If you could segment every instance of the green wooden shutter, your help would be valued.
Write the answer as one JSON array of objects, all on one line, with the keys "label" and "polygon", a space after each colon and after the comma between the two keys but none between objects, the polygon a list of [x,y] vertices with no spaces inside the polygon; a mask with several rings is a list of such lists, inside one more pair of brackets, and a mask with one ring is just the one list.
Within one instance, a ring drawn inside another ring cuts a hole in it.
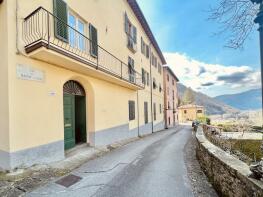
[{"label": "green wooden shutter", "polygon": [[156,121],[156,103],[153,104],[154,116],[154,121]]},{"label": "green wooden shutter", "polygon": [[142,67],[142,83],[145,84],[145,71]]},{"label": "green wooden shutter", "polygon": [[135,101],[129,101],[129,120],[135,120]]},{"label": "green wooden shutter", "polygon": [[67,27],[68,17],[67,4],[62,0],[53,0],[53,4],[54,14],[56,17],[54,17],[55,34],[56,38],[57,38],[66,42],[68,42],[68,25]]},{"label": "green wooden shutter", "polygon": [[143,38],[141,36],[141,53],[144,54],[144,49],[143,42]]},{"label": "green wooden shutter", "polygon": [[147,86],[149,86],[149,79],[150,81],[149,73],[147,71]]},{"label": "green wooden shutter", "polygon": [[144,116],[145,124],[149,123],[148,122],[148,103],[146,102],[144,102]]},{"label": "green wooden shutter", "polygon": [[128,35],[129,33],[129,20],[127,15],[125,12],[125,31]]},{"label": "green wooden shutter", "polygon": [[137,42],[137,30],[135,26],[133,26],[132,29],[133,29],[133,33],[132,34],[134,35],[132,35],[134,43],[136,44]]},{"label": "green wooden shutter", "polygon": [[149,47],[150,46],[146,45],[146,57],[149,58]]},{"label": "green wooden shutter", "polygon": [[91,44],[90,47],[90,54],[95,57],[99,56],[98,55],[98,41],[97,30],[94,26],[90,24],[89,27],[89,37],[91,42],[89,43]]}]

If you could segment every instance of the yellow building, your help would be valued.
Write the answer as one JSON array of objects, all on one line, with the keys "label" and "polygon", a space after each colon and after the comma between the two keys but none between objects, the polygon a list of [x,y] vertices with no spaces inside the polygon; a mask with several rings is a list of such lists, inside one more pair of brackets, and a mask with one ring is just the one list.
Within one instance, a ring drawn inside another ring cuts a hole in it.
[{"label": "yellow building", "polygon": [[189,121],[191,121],[195,120],[200,117],[203,117],[205,112],[204,111],[204,107],[202,106],[200,106],[192,104],[187,104],[189,105],[183,105],[178,108],[179,112],[179,122],[182,123]]},{"label": "yellow building", "polygon": [[165,60],[153,35],[136,1],[132,0],[36,0],[32,1],[24,0],[3,0],[0,6],[0,58],[1,62],[0,71],[0,169],[9,170],[18,167],[25,167],[40,163],[45,163],[60,160],[65,157],[65,150],[70,149],[80,143],[86,143],[92,146],[102,146],[118,141],[154,132],[164,128],[163,99],[163,80],[162,65],[165,64]]}]

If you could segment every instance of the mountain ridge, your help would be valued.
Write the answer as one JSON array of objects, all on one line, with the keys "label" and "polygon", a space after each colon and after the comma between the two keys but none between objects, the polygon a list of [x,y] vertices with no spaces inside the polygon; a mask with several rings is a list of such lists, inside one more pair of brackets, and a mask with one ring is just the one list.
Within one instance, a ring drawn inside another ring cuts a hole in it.
[{"label": "mountain ridge", "polygon": [[261,89],[252,89],[250,90],[235,94],[227,94],[214,97],[214,99],[218,100],[218,101],[226,103],[226,104],[238,109],[243,110],[254,110],[261,109],[262,107],[261,102],[262,104],[261,97]]},{"label": "mountain ridge", "polygon": [[[195,98],[195,102],[197,105],[201,105],[204,106],[208,115],[230,114],[239,113],[239,110],[232,107],[211,97],[208,96],[200,92],[194,91],[193,89],[193,93]],[[187,88],[186,86],[180,83],[177,84],[177,86],[180,100],[181,98],[181,101],[184,93],[184,92]]]}]

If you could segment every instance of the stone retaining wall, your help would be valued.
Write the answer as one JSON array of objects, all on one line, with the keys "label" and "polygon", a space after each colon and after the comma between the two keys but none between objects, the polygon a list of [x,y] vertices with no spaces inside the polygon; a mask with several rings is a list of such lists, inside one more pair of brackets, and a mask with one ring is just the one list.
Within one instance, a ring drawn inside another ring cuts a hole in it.
[{"label": "stone retaining wall", "polygon": [[199,127],[196,132],[197,146],[196,152],[201,166],[208,178],[211,182],[217,191],[221,196],[234,196],[241,197],[246,196],[253,197],[251,196],[259,197],[263,197],[263,183],[257,180],[248,177],[251,173],[248,165],[232,156],[216,146],[209,142],[205,136],[201,127]]}]

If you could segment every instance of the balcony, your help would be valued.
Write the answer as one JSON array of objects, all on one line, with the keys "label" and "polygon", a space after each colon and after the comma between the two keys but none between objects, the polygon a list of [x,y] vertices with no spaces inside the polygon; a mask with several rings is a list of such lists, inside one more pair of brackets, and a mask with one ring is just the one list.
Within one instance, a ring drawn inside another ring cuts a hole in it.
[{"label": "balcony", "polygon": [[[115,56],[95,43],[84,35],[42,7],[40,7],[25,18],[23,24],[23,39],[25,43],[25,51],[30,57],[50,63],[67,69],[111,82],[135,90],[144,89],[144,85],[142,82],[142,78],[141,74],[123,62]],[[56,28],[60,28],[68,37],[67,41],[56,34]]]}]

